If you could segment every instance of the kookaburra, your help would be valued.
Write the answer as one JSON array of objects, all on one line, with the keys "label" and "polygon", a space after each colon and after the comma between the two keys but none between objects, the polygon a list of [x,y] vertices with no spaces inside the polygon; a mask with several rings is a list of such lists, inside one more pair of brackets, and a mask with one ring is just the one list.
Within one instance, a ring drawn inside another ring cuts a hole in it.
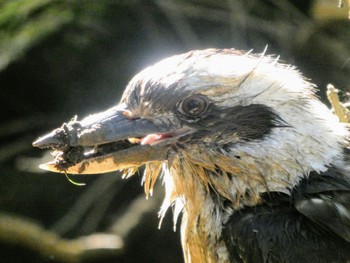
[{"label": "kookaburra", "polygon": [[75,119],[35,141],[33,145],[37,147],[55,149],[55,161],[40,166],[50,171],[81,174],[110,172],[121,169],[126,177],[131,176],[140,166],[145,165],[143,180],[146,194],[152,194],[153,186],[158,177],[163,177],[166,193],[160,212],[161,219],[169,207],[173,208],[174,224],[182,213],[181,238],[185,262],[189,263],[214,262],[276,262],[281,263],[350,262],[350,174],[348,141],[349,133],[347,128],[315,95],[315,87],[304,78],[294,67],[281,63],[275,58],[263,54],[256,55],[231,49],[209,49],[194,51],[164,59],[158,63],[143,70],[130,81],[119,104],[101,113],[91,115],[80,121]]}]

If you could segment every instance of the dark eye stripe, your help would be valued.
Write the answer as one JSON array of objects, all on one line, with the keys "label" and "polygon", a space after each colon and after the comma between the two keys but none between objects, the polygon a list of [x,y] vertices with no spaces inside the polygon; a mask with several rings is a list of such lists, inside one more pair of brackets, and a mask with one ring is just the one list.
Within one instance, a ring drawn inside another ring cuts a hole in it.
[{"label": "dark eye stripe", "polygon": [[227,121],[235,124],[231,126],[235,132],[239,135],[242,140],[256,140],[261,139],[265,136],[269,134],[273,128],[280,127],[290,127],[273,109],[265,105],[259,104],[253,104],[246,106],[237,106],[230,109],[227,117]]},{"label": "dark eye stripe", "polygon": [[242,141],[259,140],[271,133],[272,129],[280,127],[291,127],[284,120],[280,118],[276,112],[268,106],[260,104],[250,104],[252,105],[242,106],[240,105],[228,108],[223,108],[211,105],[202,116],[195,121],[185,120],[186,124],[199,130],[192,139],[199,139],[205,136],[211,136],[215,134],[223,138],[227,138],[234,134]]}]

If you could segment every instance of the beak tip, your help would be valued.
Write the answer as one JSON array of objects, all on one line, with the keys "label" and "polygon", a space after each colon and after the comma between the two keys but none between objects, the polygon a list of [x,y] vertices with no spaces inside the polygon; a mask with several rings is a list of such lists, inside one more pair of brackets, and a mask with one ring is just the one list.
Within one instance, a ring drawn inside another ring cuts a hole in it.
[{"label": "beak tip", "polygon": [[42,138],[39,138],[33,142],[32,145],[33,147],[40,148],[42,146],[41,139]]},{"label": "beak tip", "polygon": [[63,149],[66,145],[67,136],[66,136],[64,131],[62,128],[58,128],[47,134],[41,137],[40,137],[32,143],[32,146],[37,148],[44,149],[44,148]]}]

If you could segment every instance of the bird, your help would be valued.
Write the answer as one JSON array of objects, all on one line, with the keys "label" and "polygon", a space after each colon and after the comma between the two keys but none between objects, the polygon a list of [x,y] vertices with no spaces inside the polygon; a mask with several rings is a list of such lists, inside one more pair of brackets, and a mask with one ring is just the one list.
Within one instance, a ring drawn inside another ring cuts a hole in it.
[{"label": "bird", "polygon": [[36,140],[33,145],[40,148],[50,148],[55,150],[54,160],[40,167],[53,172],[80,174],[101,173],[121,170],[125,178],[131,176],[144,165],[143,183],[146,195],[152,195],[154,185],[158,178],[162,178],[165,189],[165,196],[159,212],[160,221],[164,218],[166,211],[172,207],[174,228],[181,217],[181,239],[184,261],[188,263],[208,262],[271,263],[350,262],[350,165],[349,130],[316,95],[317,87],[304,77],[295,67],[281,61],[279,57],[267,55],[265,51],[260,54],[232,49],[211,49],[195,50],[166,58],[135,75],[127,86],[119,103],[106,111],[88,116],[80,121],[76,118]]}]

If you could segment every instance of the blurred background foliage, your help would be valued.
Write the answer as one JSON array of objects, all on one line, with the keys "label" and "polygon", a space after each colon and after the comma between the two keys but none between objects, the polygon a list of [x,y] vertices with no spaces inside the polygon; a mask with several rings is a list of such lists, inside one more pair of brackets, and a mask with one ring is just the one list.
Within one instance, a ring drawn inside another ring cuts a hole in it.
[{"label": "blurred background foliage", "polygon": [[146,201],[140,188],[141,176],[137,175],[123,182],[117,172],[98,176],[73,176],[73,180],[86,183],[84,187],[74,186],[62,175],[40,172],[36,166],[51,157],[31,147],[31,143],[37,136],[56,127],[69,120],[76,114],[81,118],[88,114],[106,109],[117,102],[129,79],[141,69],[165,57],[193,49],[216,48],[233,48],[262,52],[267,45],[267,54],[279,54],[283,61],[297,66],[320,90],[319,96],[324,97],[326,85],[331,83],[341,90],[343,99],[347,99],[350,88],[350,42],[349,1],[324,0],[161,0],[0,0],[0,100],[2,112],[0,123],[0,259],[4,262],[182,262],[179,232],[173,233],[170,212],[161,229],[157,230],[158,222],[157,213],[163,194],[160,181],[154,197]]}]

